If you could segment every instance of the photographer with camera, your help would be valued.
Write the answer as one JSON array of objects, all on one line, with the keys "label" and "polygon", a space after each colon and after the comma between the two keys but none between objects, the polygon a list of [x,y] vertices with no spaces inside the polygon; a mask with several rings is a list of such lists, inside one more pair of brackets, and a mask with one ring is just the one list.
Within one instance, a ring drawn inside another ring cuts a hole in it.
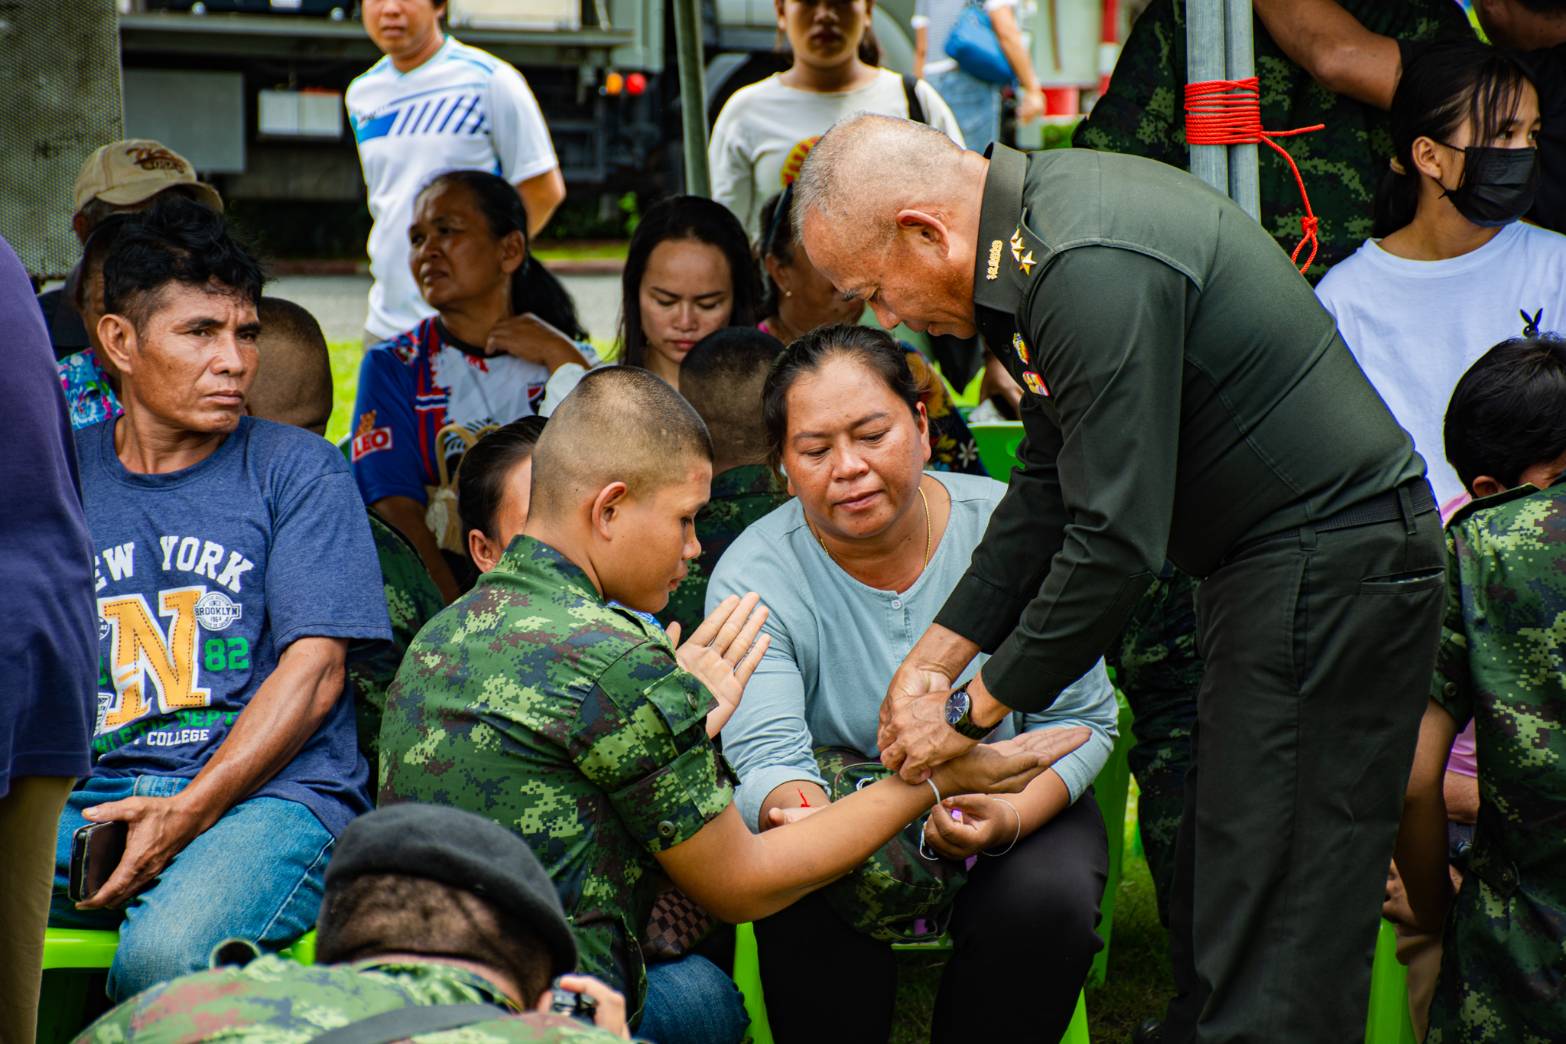
[{"label": "photographer with camera", "polygon": [[131,1041],[144,1036],[193,1042],[295,1035],[333,1044],[366,1044],[410,1040],[461,1028],[468,1042],[605,1042],[628,1037],[623,997],[594,978],[568,974],[578,963],[575,940],[546,871],[519,837],[491,820],[454,808],[406,803],[371,812],[346,827],[326,873],[324,898],[317,930],[317,966],[306,967],[276,955],[182,977],[144,992],[103,1016],[77,1042]]}]

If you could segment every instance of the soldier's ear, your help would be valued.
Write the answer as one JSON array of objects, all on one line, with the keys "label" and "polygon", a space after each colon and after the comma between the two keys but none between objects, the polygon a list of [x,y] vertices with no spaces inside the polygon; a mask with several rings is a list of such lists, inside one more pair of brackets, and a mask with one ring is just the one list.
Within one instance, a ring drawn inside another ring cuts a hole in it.
[{"label": "soldier's ear", "polygon": [[1411,144],[1411,157],[1417,171],[1443,184],[1448,183],[1447,172],[1449,150],[1441,149],[1431,137],[1420,136]]},{"label": "soldier's ear", "polygon": [[603,487],[594,498],[591,508],[591,522],[595,535],[604,540],[613,540],[616,527],[621,518],[629,491],[626,483],[618,480]]},{"label": "soldier's ear", "polygon": [[1474,499],[1482,499],[1506,491],[1509,487],[1493,477],[1486,475],[1475,476],[1471,484],[1471,491]]}]

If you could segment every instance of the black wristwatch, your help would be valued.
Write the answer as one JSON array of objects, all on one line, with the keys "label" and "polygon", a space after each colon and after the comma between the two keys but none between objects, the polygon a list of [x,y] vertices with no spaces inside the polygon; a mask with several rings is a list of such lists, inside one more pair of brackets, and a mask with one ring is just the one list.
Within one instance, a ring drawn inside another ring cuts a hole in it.
[{"label": "black wristwatch", "polygon": [[961,735],[972,740],[983,740],[994,730],[994,726],[986,727],[978,724],[971,718],[972,704],[971,698],[965,687],[953,691],[947,699],[945,706],[945,714],[948,725]]}]

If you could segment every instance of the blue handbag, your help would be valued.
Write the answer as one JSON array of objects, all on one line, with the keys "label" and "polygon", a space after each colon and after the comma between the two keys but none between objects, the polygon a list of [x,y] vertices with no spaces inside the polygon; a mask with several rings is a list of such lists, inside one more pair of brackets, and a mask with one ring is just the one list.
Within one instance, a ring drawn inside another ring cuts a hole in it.
[{"label": "blue handbag", "polygon": [[988,14],[979,3],[965,4],[946,41],[945,52],[967,74],[988,83],[1005,86],[1015,84],[1014,73],[1001,47]]}]

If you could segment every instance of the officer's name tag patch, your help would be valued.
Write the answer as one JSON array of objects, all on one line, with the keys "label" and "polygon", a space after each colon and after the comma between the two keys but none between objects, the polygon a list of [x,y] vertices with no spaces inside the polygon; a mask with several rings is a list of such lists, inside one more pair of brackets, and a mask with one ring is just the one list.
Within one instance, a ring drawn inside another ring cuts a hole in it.
[{"label": "officer's name tag patch", "polygon": [[998,279],[1003,248],[1003,242],[998,239],[992,241],[989,249],[986,278],[989,282]]}]

